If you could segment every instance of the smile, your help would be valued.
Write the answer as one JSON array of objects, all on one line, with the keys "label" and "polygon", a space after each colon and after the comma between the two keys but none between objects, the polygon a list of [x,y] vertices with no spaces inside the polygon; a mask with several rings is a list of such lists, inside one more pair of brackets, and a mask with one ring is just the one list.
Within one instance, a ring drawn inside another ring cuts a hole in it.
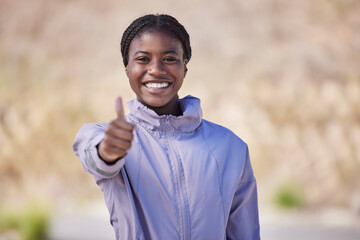
[{"label": "smile", "polygon": [[148,83],[143,84],[148,88],[155,89],[159,89],[166,88],[171,84],[167,82],[158,83],[150,82]]}]

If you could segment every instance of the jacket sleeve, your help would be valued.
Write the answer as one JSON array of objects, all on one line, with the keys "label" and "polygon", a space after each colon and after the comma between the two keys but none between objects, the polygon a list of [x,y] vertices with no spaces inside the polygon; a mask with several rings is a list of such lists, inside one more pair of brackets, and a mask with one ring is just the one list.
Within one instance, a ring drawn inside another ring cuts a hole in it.
[{"label": "jacket sleeve", "polygon": [[260,240],[260,231],[258,211],[257,186],[250,161],[248,149],[246,149],[245,163],[243,172],[237,183],[231,207],[226,231],[227,239],[246,240]]},{"label": "jacket sleeve", "polygon": [[97,145],[101,142],[104,137],[104,133],[106,128],[106,124],[102,123],[89,123],[83,125],[77,134],[74,141],[73,145],[73,149],[85,170],[94,176],[97,184],[100,180],[110,178],[118,174],[125,162],[125,158],[120,159],[114,164],[109,165],[100,158],[98,154]]}]

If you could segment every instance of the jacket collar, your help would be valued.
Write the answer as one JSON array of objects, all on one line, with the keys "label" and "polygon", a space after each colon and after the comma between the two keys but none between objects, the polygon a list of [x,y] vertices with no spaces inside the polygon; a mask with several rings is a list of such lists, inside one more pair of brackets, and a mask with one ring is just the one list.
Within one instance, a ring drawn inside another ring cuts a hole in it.
[{"label": "jacket collar", "polygon": [[131,100],[128,104],[130,111],[129,118],[133,121],[151,130],[161,130],[172,129],[186,133],[192,132],[198,128],[201,123],[202,117],[202,112],[200,104],[200,99],[189,95],[182,99],[178,99],[183,115],[181,116],[165,115],[159,116],[152,110],[145,106],[136,99]]}]

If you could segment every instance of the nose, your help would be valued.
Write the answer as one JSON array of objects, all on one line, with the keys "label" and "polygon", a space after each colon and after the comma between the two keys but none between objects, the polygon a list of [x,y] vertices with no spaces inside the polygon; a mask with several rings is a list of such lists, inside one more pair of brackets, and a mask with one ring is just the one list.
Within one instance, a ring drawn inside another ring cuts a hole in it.
[{"label": "nose", "polygon": [[152,61],[152,62],[149,66],[148,73],[155,76],[161,76],[166,74],[166,70],[165,70],[164,66],[161,61]]}]

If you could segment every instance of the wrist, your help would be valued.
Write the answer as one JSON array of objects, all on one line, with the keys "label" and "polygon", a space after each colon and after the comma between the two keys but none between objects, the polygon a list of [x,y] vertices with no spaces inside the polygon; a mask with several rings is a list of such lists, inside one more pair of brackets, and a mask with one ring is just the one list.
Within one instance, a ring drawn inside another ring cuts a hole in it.
[{"label": "wrist", "polygon": [[118,157],[114,158],[111,158],[107,156],[104,152],[103,150],[102,152],[102,147],[103,141],[100,142],[100,143],[96,145],[97,153],[99,158],[108,165],[112,165],[116,163],[116,162],[121,159],[126,155]]}]

